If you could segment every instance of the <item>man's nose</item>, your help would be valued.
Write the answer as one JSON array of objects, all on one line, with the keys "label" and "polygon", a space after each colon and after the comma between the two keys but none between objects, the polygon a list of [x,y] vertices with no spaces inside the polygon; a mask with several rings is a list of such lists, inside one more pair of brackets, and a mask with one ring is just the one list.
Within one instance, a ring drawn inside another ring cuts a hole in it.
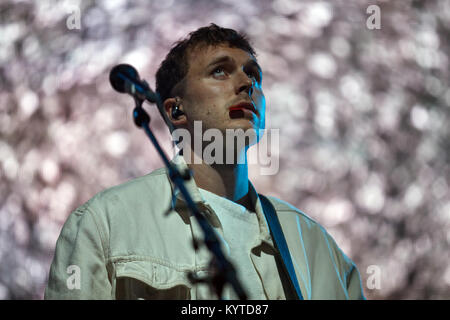
[{"label": "man's nose", "polygon": [[247,92],[249,95],[250,96],[252,95],[253,87],[253,80],[244,72],[240,72],[238,81],[237,90],[236,94],[240,94],[243,91]]}]

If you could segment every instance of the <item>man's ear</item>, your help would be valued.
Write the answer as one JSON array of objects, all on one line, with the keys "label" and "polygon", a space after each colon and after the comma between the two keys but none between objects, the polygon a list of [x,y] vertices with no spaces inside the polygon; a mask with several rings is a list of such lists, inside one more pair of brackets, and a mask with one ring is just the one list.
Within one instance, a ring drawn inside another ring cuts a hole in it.
[{"label": "man's ear", "polygon": [[[171,97],[173,98],[168,98],[163,102],[163,106],[167,117],[175,127],[182,125],[187,123],[187,118],[184,112],[183,106],[179,97]],[[175,116],[178,115],[178,117]]]}]

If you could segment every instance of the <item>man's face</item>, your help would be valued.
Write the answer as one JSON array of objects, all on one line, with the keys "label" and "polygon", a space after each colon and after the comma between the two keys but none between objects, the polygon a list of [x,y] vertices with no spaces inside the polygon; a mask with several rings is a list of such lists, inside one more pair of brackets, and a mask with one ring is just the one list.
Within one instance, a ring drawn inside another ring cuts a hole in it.
[{"label": "man's face", "polygon": [[[265,99],[261,85],[262,73],[253,55],[241,49],[229,47],[225,44],[217,46],[203,46],[190,51],[188,55],[189,68],[184,85],[184,95],[182,99],[182,104],[187,120],[187,129],[193,134],[194,121],[202,121],[203,131],[214,127],[225,133],[225,129],[252,129],[257,130],[265,128]],[[243,107],[236,111],[230,111],[230,107],[235,106],[241,102],[247,102],[253,105],[255,113]]]}]

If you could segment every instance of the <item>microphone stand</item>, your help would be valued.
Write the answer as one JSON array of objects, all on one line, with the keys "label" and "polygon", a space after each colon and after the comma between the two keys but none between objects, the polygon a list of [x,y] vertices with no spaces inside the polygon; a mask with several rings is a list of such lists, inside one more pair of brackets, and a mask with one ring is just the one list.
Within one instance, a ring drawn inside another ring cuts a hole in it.
[{"label": "microphone stand", "polygon": [[[170,179],[182,194],[190,210],[202,229],[204,236],[204,242],[207,248],[209,249],[213,256],[210,266],[214,266],[211,276],[200,278],[191,272],[187,275],[191,283],[207,283],[213,288],[219,299],[222,299],[222,294],[225,283],[230,283],[240,300],[247,300],[247,295],[237,278],[235,269],[231,262],[226,258],[222,250],[217,236],[211,225],[200,211],[190,195],[184,184],[184,180],[188,180],[193,178],[190,170],[188,169],[181,173],[169,160],[164,151],[159,144],[149,126],[150,121],[150,117],[146,111],[141,107],[144,100],[134,95],[135,105],[133,112],[133,116],[136,126],[143,129],[153,144],[160,155],[168,171]],[[155,97],[149,93],[150,88],[146,87],[144,96],[148,96]],[[197,250],[198,246],[194,238],[194,249]],[[161,103],[159,97],[155,100],[158,104]]]}]

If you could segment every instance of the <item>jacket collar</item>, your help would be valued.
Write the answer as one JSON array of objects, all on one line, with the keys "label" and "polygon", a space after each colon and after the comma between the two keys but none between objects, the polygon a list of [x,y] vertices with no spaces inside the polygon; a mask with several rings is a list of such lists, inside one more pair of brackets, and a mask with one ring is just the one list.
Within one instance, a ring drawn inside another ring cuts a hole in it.
[{"label": "jacket collar", "polygon": [[[259,196],[250,180],[249,181],[249,191],[251,200],[258,218],[260,231],[260,240],[269,246],[272,250],[276,251],[271,237],[268,225]],[[193,178],[185,181],[185,186],[187,190],[196,204],[200,211],[204,213],[206,217],[213,226],[217,228],[221,228],[221,224],[217,215],[201,194]],[[172,190],[172,198],[171,205],[174,210],[182,208],[186,208],[186,203],[182,194],[177,188],[174,192],[174,186],[168,175],[168,171],[166,170],[167,177],[170,183]],[[181,171],[189,168],[182,155],[178,154],[169,162]],[[180,210],[190,216],[191,214],[189,210]]]}]

